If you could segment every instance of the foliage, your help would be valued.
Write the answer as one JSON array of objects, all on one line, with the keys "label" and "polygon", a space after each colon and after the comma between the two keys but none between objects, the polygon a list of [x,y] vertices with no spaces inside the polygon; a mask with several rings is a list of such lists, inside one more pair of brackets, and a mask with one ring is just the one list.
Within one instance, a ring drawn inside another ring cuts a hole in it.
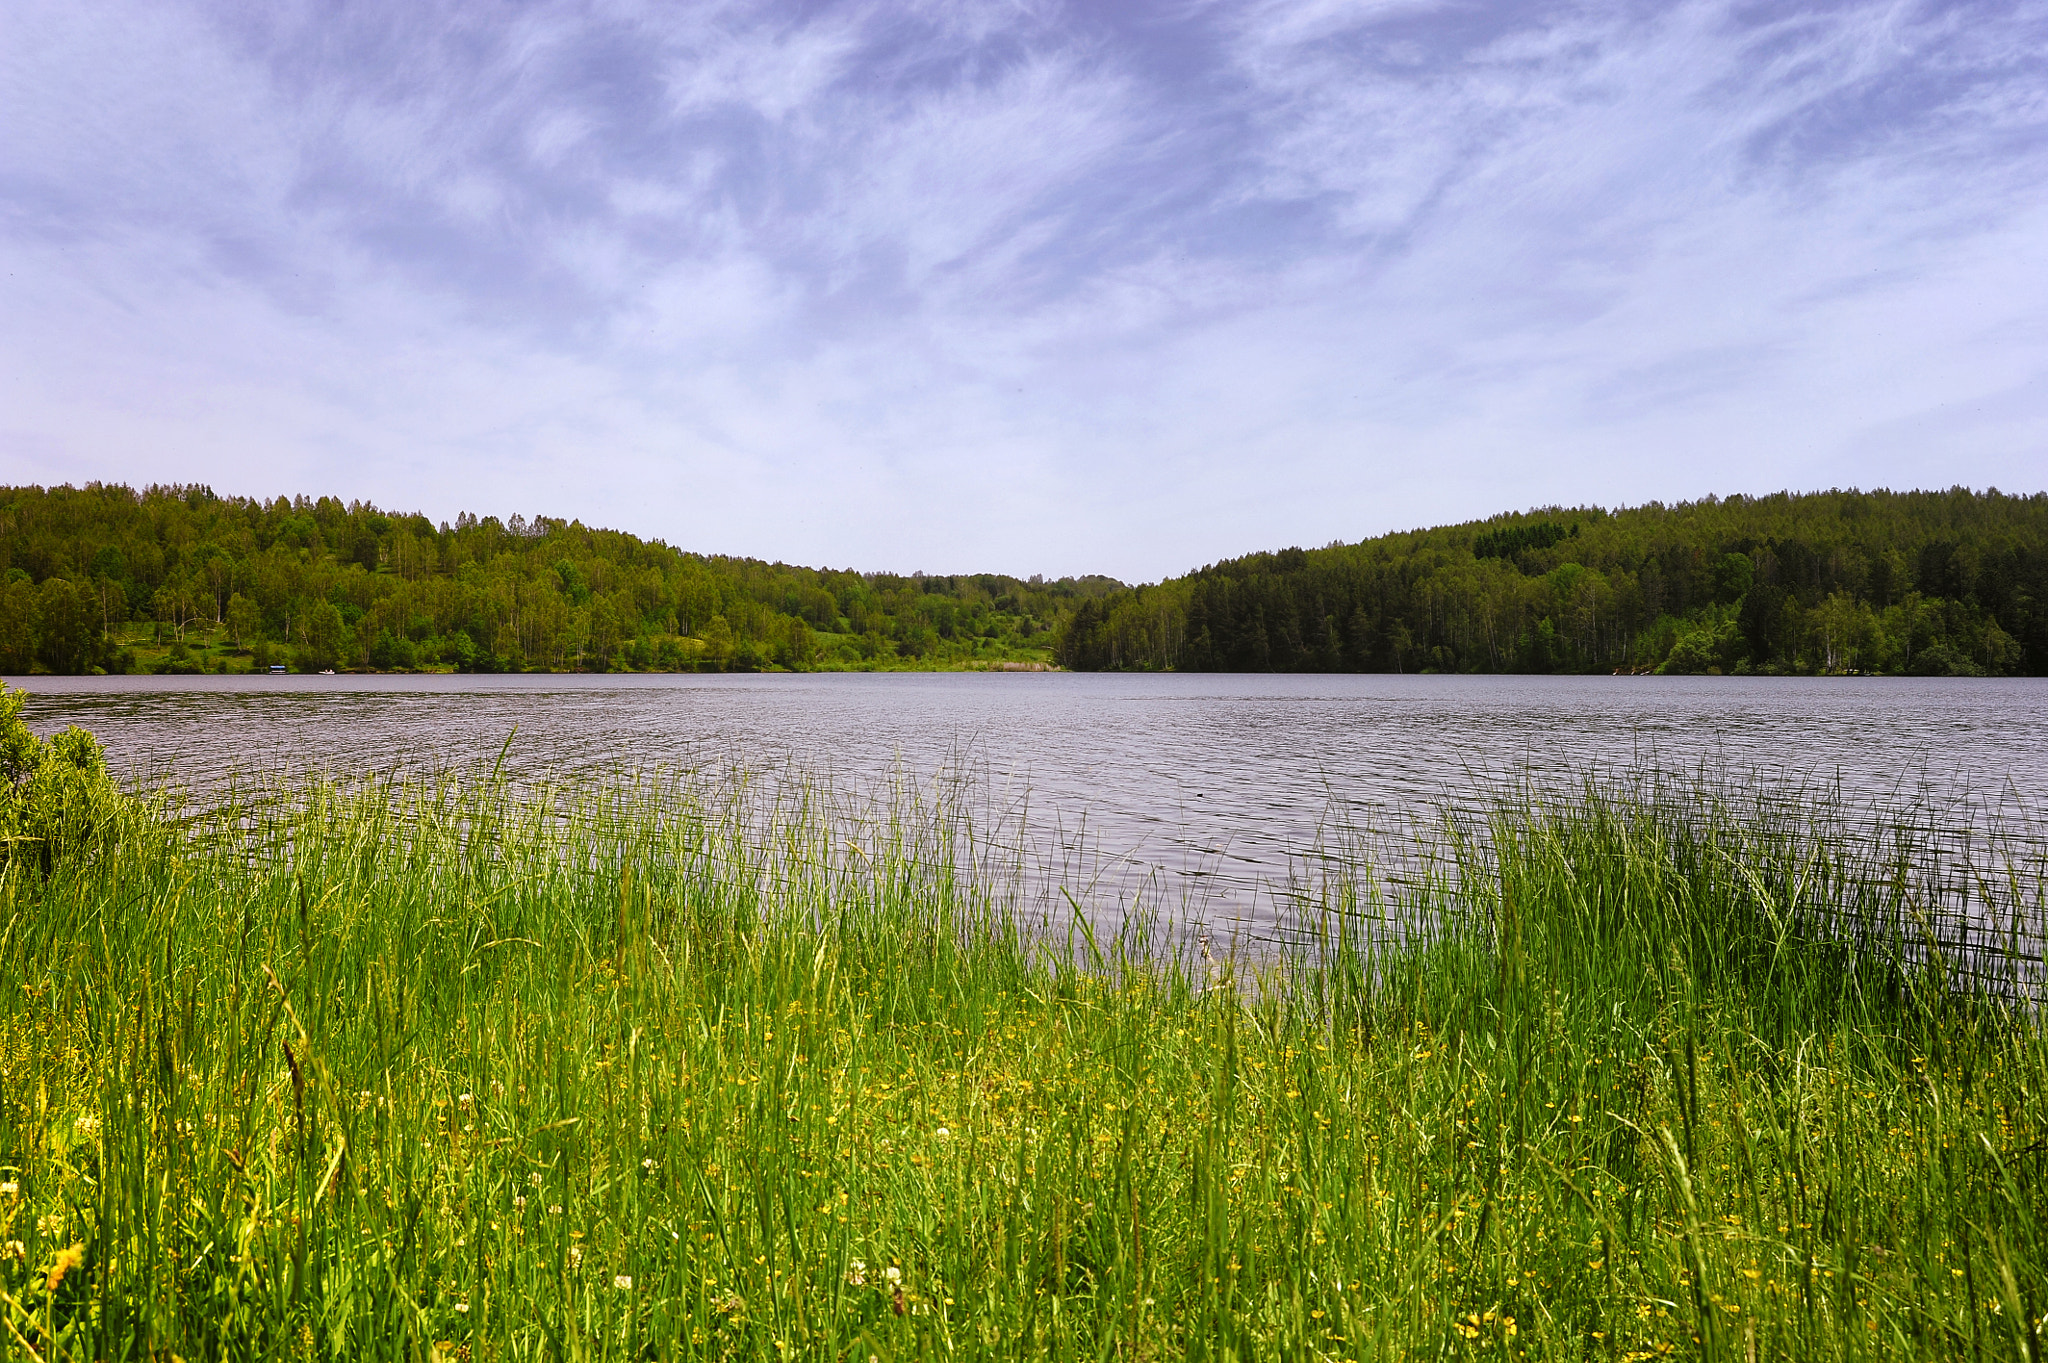
[{"label": "foliage", "polygon": [[1556,521],[1538,521],[1530,523],[1509,525],[1496,530],[1482,532],[1474,537],[1471,550],[1476,558],[1512,558],[1523,551],[1545,549],[1577,534],[1579,528],[1576,522],[1568,528]]},{"label": "foliage", "polygon": [[1779,494],[1622,509],[1553,509],[1307,551],[1292,549],[1213,564],[1183,578],[1081,601],[1061,634],[1054,654],[1068,668],[1248,671],[1716,672],[2048,674],[2048,493],[2024,497],[1955,489],[1948,492]]},{"label": "foliage", "polygon": [[99,744],[88,731],[72,725],[46,741],[32,733],[20,717],[27,693],[0,683],[0,868],[20,864],[33,866],[46,875],[60,862],[88,855],[106,839],[129,804],[108,772]]},{"label": "foliage", "polygon": [[[2037,1357],[2048,1294],[2048,1064],[2038,1012],[1969,990],[1901,926],[1916,903],[1883,843],[1702,794],[1601,783],[1579,799],[1508,799],[1487,828],[1451,830],[1449,870],[1386,897],[1367,863],[1333,852],[1300,887],[1295,923],[1312,941],[1277,960],[1233,963],[1156,951],[1142,928],[1064,949],[1018,930],[1021,888],[1007,835],[929,802],[851,811],[818,789],[748,797],[746,782],[635,781],[518,796],[487,778],[394,785],[249,787],[178,844],[135,842],[42,881],[0,878],[0,1310],[12,1349],[56,1361],[109,1357],[583,1358],[1810,1358]],[[2040,929],[2038,877],[1988,908]]]},{"label": "foliage", "polygon": [[458,517],[452,525],[338,500],[221,498],[205,487],[90,486],[0,488],[0,673],[118,671],[135,661],[115,640],[140,621],[159,671],[226,665],[218,644],[243,657],[276,655],[302,669],[733,669],[967,665],[980,660],[1039,660],[1075,602],[1122,585],[1102,578],[1025,581],[1000,575],[927,576],[831,571],[688,553],[658,542],[554,519]]}]

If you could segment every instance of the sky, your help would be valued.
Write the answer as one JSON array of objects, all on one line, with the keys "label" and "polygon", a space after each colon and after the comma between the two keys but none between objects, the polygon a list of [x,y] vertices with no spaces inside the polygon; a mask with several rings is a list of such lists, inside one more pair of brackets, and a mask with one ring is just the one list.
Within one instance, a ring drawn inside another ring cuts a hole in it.
[{"label": "sky", "polygon": [[330,494],[402,511],[572,517],[698,550],[876,571],[1102,573],[1143,582],[1252,550],[1325,543],[1520,509],[1851,486],[2048,488],[2048,3],[1579,4],[1409,0],[660,4],[410,0],[8,0],[0,9],[0,483],[206,483],[224,495]]}]

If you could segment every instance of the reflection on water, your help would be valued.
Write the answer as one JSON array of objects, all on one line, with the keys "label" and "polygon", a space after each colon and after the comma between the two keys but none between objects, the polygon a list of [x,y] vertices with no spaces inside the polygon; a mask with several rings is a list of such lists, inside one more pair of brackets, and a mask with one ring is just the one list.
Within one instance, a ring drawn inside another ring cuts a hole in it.
[{"label": "reflection on water", "polygon": [[204,786],[232,770],[320,767],[338,774],[494,758],[504,748],[507,770],[520,779],[564,779],[625,766],[727,767],[820,774],[855,788],[964,775],[996,821],[1042,839],[1039,858],[1088,865],[1099,895],[1111,901],[1148,878],[1185,917],[1258,918],[1308,852],[1342,828],[1399,830],[1504,779],[1543,782],[1646,765],[1803,791],[1837,792],[1852,805],[1884,806],[1961,841],[1960,867],[1989,830],[2027,824],[2048,780],[2048,680],[972,674],[781,674],[761,676],[31,678],[27,718],[39,731],[78,722],[99,734],[116,766]]}]

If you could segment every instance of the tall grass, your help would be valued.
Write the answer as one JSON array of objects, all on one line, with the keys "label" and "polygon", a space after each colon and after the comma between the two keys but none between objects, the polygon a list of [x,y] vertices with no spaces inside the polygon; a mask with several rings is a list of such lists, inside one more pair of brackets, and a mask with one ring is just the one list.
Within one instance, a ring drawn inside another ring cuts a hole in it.
[{"label": "tall grass", "polygon": [[0,1346],[22,1358],[743,1358],[2038,1357],[2048,1285],[2048,1056],[2028,974],[2002,965],[2044,920],[2037,867],[1983,877],[2004,935],[1959,954],[1932,929],[1907,847],[1657,784],[1516,795],[1445,833],[1435,871],[1391,890],[1356,858],[1327,859],[1296,887],[1297,946],[1253,961],[1166,949],[1149,929],[1100,938],[1084,918],[1034,922],[1015,857],[943,799],[850,812],[823,790],[632,776],[573,791],[521,791],[476,774],[349,787],[315,780],[245,788],[201,820],[141,823],[96,858],[40,878],[17,866],[0,885]]}]

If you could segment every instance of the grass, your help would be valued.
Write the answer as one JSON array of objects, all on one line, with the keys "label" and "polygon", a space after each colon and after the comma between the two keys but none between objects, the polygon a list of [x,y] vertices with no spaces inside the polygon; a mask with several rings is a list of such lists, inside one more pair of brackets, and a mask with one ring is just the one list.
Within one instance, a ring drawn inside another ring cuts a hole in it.
[{"label": "grass", "polygon": [[[968,635],[937,641],[920,656],[898,656],[893,650],[863,658],[859,638],[844,633],[818,632],[818,654],[803,671],[933,671],[1000,670],[1006,662],[1044,669],[1053,667],[1050,645]],[[223,624],[195,619],[175,638],[161,637],[165,631],[146,622],[128,622],[114,626],[113,643],[127,657],[127,666],[137,673],[235,674],[268,673],[268,661],[260,665],[254,648],[237,644]],[[609,670],[620,672],[719,671],[719,665],[705,662],[705,641],[691,636],[656,635],[649,642],[670,651],[670,659],[636,667],[623,651]],[[291,645],[271,642],[264,657],[295,672],[303,670]],[[452,674],[457,670],[452,662],[434,661],[389,670],[396,674]],[[594,665],[579,666],[574,656],[560,670],[537,666],[538,671],[604,671]],[[379,672],[357,661],[336,664],[340,672]],[[786,670],[764,659],[742,670],[777,671]]]},{"label": "grass", "polygon": [[[574,791],[517,792],[483,775],[348,786],[313,780],[244,787],[204,819],[139,821],[97,858],[36,880],[17,865],[0,882],[0,1349],[20,1358],[1393,1358],[2039,1358],[2048,1279],[2048,1053],[2035,1006],[1972,981],[2004,957],[1932,949],[1912,843],[1654,781],[1511,799],[1436,840],[1436,871],[1393,892],[1348,854],[1294,886],[1301,945],[1256,960],[1208,962],[1139,927],[1098,940],[1079,918],[1037,920],[1025,867],[957,804],[914,797],[852,811],[822,791],[632,776]],[[1973,891],[2021,941],[2039,939],[2039,868],[2008,856]]]}]

